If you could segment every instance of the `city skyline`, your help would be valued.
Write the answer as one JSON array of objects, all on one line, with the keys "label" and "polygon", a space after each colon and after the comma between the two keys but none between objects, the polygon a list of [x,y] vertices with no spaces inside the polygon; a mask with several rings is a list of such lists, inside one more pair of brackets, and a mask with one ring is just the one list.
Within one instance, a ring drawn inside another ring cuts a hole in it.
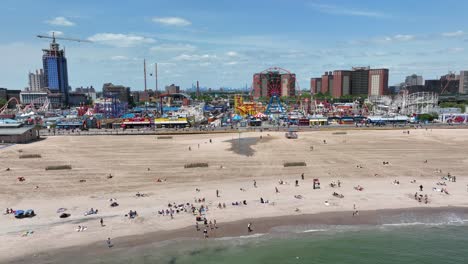
[{"label": "city skyline", "polygon": [[[12,89],[22,89],[28,85],[28,72],[41,68],[41,52],[50,45],[48,41],[35,38],[36,34],[50,34],[53,30],[59,36],[88,39],[94,43],[59,42],[67,51],[70,86],[75,87],[93,85],[98,88],[108,82],[129,86],[134,90],[143,90],[143,58],[152,63],[158,62],[159,74],[159,90],[172,83],[179,85],[182,89],[190,87],[199,80],[202,87],[242,87],[251,85],[253,74],[273,66],[280,66],[296,74],[300,88],[307,91],[311,77],[318,76],[331,69],[335,70],[348,69],[354,66],[370,66],[374,68],[388,68],[390,72],[389,85],[403,82],[406,76],[413,74],[421,75],[426,79],[434,79],[450,71],[464,71],[468,54],[464,47],[468,43],[467,26],[463,14],[468,4],[454,1],[435,2],[395,1],[384,3],[373,1],[361,1],[357,4],[346,1],[258,1],[254,3],[248,1],[224,2],[198,1],[194,4],[190,1],[138,1],[133,4],[112,4],[108,0],[97,3],[86,0],[77,4],[52,1],[6,1],[0,2],[0,9],[7,11],[0,19],[0,23],[16,25],[6,28],[0,39],[0,53],[5,62],[0,67],[2,74],[0,86]],[[444,10],[453,5],[449,15],[440,20],[440,10]],[[154,82],[149,75],[148,88],[154,89]],[[154,64],[148,63],[149,72],[154,68]]]}]

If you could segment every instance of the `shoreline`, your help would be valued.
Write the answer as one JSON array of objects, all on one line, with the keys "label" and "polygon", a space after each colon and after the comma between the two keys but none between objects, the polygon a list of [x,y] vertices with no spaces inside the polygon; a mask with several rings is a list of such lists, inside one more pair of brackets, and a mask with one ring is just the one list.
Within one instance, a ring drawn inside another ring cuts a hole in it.
[{"label": "shoreline", "polygon": [[[208,240],[223,238],[236,238],[275,233],[274,229],[280,227],[323,226],[335,227],[340,226],[371,226],[417,224],[423,225],[428,224],[440,224],[431,222],[421,222],[421,219],[428,219],[428,216],[439,217],[443,224],[449,224],[449,217],[458,216],[464,216],[461,221],[468,221],[468,207],[450,206],[440,207],[387,209],[360,211],[358,216],[352,216],[352,211],[339,211],[271,217],[250,218],[217,224],[219,228],[209,232],[210,236]],[[97,259],[108,254],[123,254],[129,250],[158,243],[178,241],[188,241],[192,240],[196,243],[204,240],[202,230],[196,231],[194,225],[173,230],[161,231],[154,231],[140,235],[131,235],[112,238],[113,247],[109,249],[104,241],[87,244],[79,246],[66,247],[38,253],[19,258],[0,260],[10,263],[62,263],[66,261],[70,263],[70,259],[79,257],[78,263],[88,260]],[[250,221],[254,229],[250,234],[247,230],[247,225]],[[403,217],[413,217],[413,222],[408,222]]]}]

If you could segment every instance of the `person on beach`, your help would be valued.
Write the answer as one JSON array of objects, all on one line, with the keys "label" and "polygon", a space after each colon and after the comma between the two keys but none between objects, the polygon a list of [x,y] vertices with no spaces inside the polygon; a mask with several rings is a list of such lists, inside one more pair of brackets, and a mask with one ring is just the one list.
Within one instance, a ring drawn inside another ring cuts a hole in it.
[{"label": "person on beach", "polygon": [[104,223],[103,218],[100,218],[100,223],[102,228],[104,225]]},{"label": "person on beach", "polygon": [[110,236],[107,240],[107,244],[110,249],[112,246],[113,246],[111,240]]},{"label": "person on beach", "polygon": [[304,180],[304,173],[301,174],[301,179]]},{"label": "person on beach", "polygon": [[254,188],[257,188],[257,183],[255,179],[254,182]]},{"label": "person on beach", "polygon": [[217,225],[216,219],[213,220],[214,228],[217,229],[218,228]]},{"label": "person on beach", "polygon": [[205,239],[208,238],[208,232],[206,228],[205,228],[203,232],[204,233],[204,237]]},{"label": "person on beach", "polygon": [[219,197],[219,190],[216,190],[216,197]]},{"label": "person on beach", "polygon": [[423,190],[423,185],[421,185],[419,186],[421,193]]},{"label": "person on beach", "polygon": [[196,227],[196,231],[199,231],[200,230],[198,222],[196,222],[196,226],[194,227]]},{"label": "person on beach", "polygon": [[299,181],[297,179],[295,182],[295,186],[298,187],[299,185]]},{"label": "person on beach", "polygon": [[278,193],[279,193],[279,190],[276,186],[275,188],[275,192]]},{"label": "person on beach", "polygon": [[249,233],[253,231],[252,229],[252,225],[249,221],[247,228],[248,228],[248,231]]}]

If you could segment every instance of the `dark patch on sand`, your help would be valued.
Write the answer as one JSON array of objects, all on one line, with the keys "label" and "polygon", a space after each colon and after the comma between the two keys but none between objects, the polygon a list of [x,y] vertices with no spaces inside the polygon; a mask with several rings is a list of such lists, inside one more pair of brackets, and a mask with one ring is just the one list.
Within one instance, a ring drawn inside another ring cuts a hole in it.
[{"label": "dark patch on sand", "polygon": [[252,146],[258,144],[256,143],[262,142],[262,143],[270,141],[273,138],[269,137],[264,137],[261,139],[258,137],[247,137],[245,138],[240,138],[224,141],[227,142],[231,142],[231,148],[227,149],[237,154],[249,157],[254,155],[255,151],[252,147]]}]

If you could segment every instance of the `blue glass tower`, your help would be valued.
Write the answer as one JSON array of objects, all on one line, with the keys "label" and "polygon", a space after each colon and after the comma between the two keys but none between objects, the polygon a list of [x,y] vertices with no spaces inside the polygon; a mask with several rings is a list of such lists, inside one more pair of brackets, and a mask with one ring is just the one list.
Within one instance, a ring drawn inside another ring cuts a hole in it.
[{"label": "blue glass tower", "polygon": [[62,93],[66,105],[68,105],[68,94],[69,90],[67,65],[67,61],[65,55],[65,51],[59,49],[59,45],[54,39],[50,45],[50,49],[43,49],[43,66],[46,83],[47,88],[53,93]]}]

